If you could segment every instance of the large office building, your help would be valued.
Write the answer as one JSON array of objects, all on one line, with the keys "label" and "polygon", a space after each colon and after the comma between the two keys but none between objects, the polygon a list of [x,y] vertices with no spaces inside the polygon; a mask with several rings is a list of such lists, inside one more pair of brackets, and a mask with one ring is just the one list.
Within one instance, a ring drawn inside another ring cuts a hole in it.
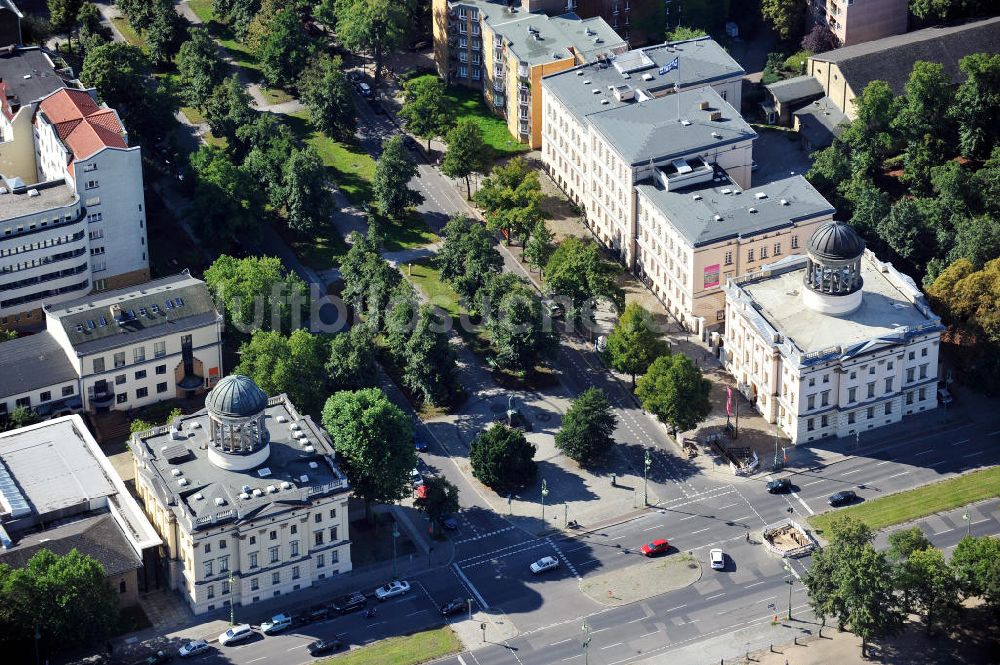
[{"label": "large office building", "polygon": [[0,563],[22,568],[42,548],[63,556],[74,549],[99,561],[122,606],[135,605],[139,592],[158,587],[158,559],[161,540],[90,433],[79,415],[71,415],[0,434]]},{"label": "large office building", "polygon": [[0,419],[19,407],[29,408],[44,418],[82,411],[96,413],[114,410],[126,411],[168,399],[189,397],[207,390],[222,376],[222,318],[204,282],[184,272],[129,288],[107,291],[43,308],[45,330],[0,344],[4,370],[0,375]]},{"label": "large office building", "polygon": [[149,279],[140,147],[129,145],[127,133],[116,111],[98,103],[94,89],[83,89],[70,70],[38,48],[7,47],[0,54],[0,328],[38,329],[45,323],[41,308],[89,293],[141,283]]},{"label": "large office building", "polygon": [[170,587],[178,590],[196,615],[235,603],[245,605],[309,587],[322,580],[351,570],[348,512],[349,483],[338,467],[330,439],[308,416],[302,416],[284,394],[269,398],[246,376],[227,376],[207,396],[205,409],[162,427],[133,435],[129,445],[135,458],[137,491],[155,528],[163,540],[169,562]]},{"label": "large office building", "polygon": [[849,436],[900,421],[904,416],[935,408],[939,344],[943,326],[912,279],[876,258],[853,229],[842,222],[829,222],[818,228],[808,240],[806,256],[794,254],[726,284],[725,367],[736,379],[738,387],[768,421],[776,426],[794,443]]}]

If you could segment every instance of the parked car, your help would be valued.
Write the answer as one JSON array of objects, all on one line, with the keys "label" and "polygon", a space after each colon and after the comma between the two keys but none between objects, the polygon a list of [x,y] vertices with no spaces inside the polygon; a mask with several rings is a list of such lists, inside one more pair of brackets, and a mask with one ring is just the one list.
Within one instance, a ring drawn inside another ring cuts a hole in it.
[{"label": "parked car", "polygon": [[361,81],[363,78],[363,73],[356,71],[352,71],[348,73],[348,79],[352,82],[356,83]]},{"label": "parked car", "polygon": [[406,148],[412,151],[416,151],[418,147],[417,143],[412,137],[408,135],[404,135],[403,141]]},{"label": "parked car", "polygon": [[310,643],[307,645],[307,649],[310,654],[315,657],[331,653],[340,649],[344,646],[340,640],[336,639],[321,639]]},{"label": "parked car", "polygon": [[531,564],[530,567],[531,572],[536,575],[559,567],[559,563],[557,559],[551,556],[546,556]]},{"label": "parked car", "polygon": [[710,560],[712,568],[718,570],[724,569],[725,565],[725,555],[721,549],[716,548],[711,550],[710,551]]},{"label": "parked car", "polygon": [[552,318],[558,318],[564,315],[565,311],[561,304],[550,298],[543,298],[540,302],[546,313]]},{"label": "parked car", "polygon": [[160,650],[146,658],[143,662],[143,665],[160,665],[168,662],[172,660],[173,656],[165,651]]},{"label": "parked car", "polygon": [[380,601],[384,601],[390,598],[406,594],[410,591],[410,585],[407,581],[395,580],[375,589],[376,598]]},{"label": "parked car", "polygon": [[858,499],[857,495],[854,491],[846,490],[835,493],[828,498],[828,504],[833,507],[852,503]]},{"label": "parked car", "polygon": [[304,619],[309,622],[321,621],[327,619],[329,616],[329,607],[325,605],[315,605],[310,608],[304,616]]},{"label": "parked car", "polygon": [[453,516],[447,516],[442,522],[442,526],[447,530],[451,530],[453,531],[459,529],[459,523],[457,519]]},{"label": "parked car", "polygon": [[669,548],[669,543],[667,539],[657,539],[643,545],[640,550],[643,555],[649,557],[658,555],[666,552]]},{"label": "parked car", "polygon": [[788,492],[792,490],[792,484],[790,479],[786,477],[769,481],[766,486],[767,491],[772,494]]},{"label": "parked car", "polygon": [[421,473],[419,469],[415,468],[411,472],[411,480],[413,487],[421,487],[424,483],[423,475]]},{"label": "parked car", "polygon": [[942,385],[937,390],[937,394],[938,400],[942,405],[947,406],[953,402],[953,398],[950,392],[947,388]]},{"label": "parked car", "polygon": [[294,619],[289,615],[284,613],[273,616],[270,620],[266,621],[261,624],[261,632],[267,635],[278,633],[291,627]]},{"label": "parked car", "polygon": [[195,640],[185,644],[179,649],[178,654],[181,658],[185,658],[195,656],[206,652],[212,647],[204,640]]},{"label": "parked car", "polygon": [[426,442],[416,438],[414,438],[414,444],[416,452],[426,452],[429,448]]},{"label": "parked car", "polygon": [[252,628],[249,624],[241,624],[232,627],[223,633],[219,635],[218,639],[220,646],[226,646],[238,643],[250,638],[255,634]]},{"label": "parked car", "polygon": [[441,606],[440,613],[444,616],[450,616],[458,613],[468,611],[468,601],[463,598],[456,598]]},{"label": "parked car", "polygon": [[366,604],[366,598],[364,594],[360,592],[353,592],[344,596],[334,600],[333,605],[334,610],[341,614],[345,614],[363,608]]},{"label": "parked car", "polygon": [[357,83],[357,88],[359,92],[363,97],[367,98],[371,98],[373,94],[371,88],[366,82],[361,81]]},{"label": "parked car", "polygon": [[601,335],[596,338],[595,343],[595,351],[598,353],[602,353],[606,350],[607,346],[607,338],[605,335]]}]

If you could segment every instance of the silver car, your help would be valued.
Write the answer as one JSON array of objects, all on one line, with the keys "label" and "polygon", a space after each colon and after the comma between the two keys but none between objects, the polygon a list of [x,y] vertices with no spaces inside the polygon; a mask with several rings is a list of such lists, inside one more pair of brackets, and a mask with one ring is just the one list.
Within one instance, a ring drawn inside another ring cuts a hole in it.
[{"label": "silver car", "polygon": [[531,564],[530,567],[531,572],[536,575],[559,567],[559,563],[557,559],[551,556],[546,556]]}]

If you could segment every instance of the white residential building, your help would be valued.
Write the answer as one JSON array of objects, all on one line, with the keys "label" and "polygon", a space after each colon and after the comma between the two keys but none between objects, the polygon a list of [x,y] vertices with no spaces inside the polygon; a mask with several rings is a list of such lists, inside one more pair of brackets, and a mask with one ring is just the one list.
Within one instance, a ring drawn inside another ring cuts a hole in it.
[{"label": "white residential building", "polygon": [[939,344],[943,327],[912,280],[875,257],[852,228],[840,222],[830,222],[820,227],[808,242],[808,256],[793,255],[750,274],[730,280],[726,286],[725,367],[736,379],[738,387],[770,423],[775,423],[794,444],[829,437],[854,436],[871,429],[900,421],[904,416],[935,408]]},{"label": "white residential building", "polygon": [[38,329],[44,321],[40,308],[88,293],[137,284],[149,279],[140,147],[128,145],[128,136],[115,110],[97,104],[95,90],[83,90],[68,69],[57,70],[51,59],[39,49],[18,49],[0,59],[0,235],[0,328]]},{"label": "white residential building", "polygon": [[307,416],[302,416],[283,394],[269,399],[247,376],[227,376],[207,396],[205,410],[175,420],[171,425],[133,435],[129,443],[135,459],[137,491],[154,526],[163,539],[169,563],[170,586],[180,592],[196,615],[236,603],[244,606],[310,586],[322,580],[351,570],[348,512],[349,484],[337,465],[330,438]]},{"label": "white residential building", "polygon": [[46,330],[0,344],[4,370],[0,375],[0,418],[21,405],[45,417],[80,411],[97,412],[134,409],[167,399],[187,397],[207,390],[222,377],[222,318],[204,283],[185,272],[129,288],[96,294],[44,308]]}]

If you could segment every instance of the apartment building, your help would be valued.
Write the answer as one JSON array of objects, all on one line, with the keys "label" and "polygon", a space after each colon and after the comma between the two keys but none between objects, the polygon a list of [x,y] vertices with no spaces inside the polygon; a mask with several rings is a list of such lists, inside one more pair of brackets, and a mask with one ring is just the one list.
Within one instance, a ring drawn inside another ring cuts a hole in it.
[{"label": "apartment building", "polygon": [[[646,32],[654,27],[648,22],[653,19],[658,5],[669,5],[669,1],[659,0],[520,0],[521,9],[528,12],[539,12],[551,15],[572,12],[585,19],[600,17],[626,41],[634,45],[641,45],[645,43],[647,36]],[[662,26],[658,26],[662,34]]]},{"label": "apartment building", "polygon": [[810,7],[814,22],[827,24],[841,46],[848,46],[899,34],[906,32],[909,12],[908,0],[812,0]]},{"label": "apartment building", "polygon": [[517,140],[534,148],[541,146],[542,134],[540,83],[542,77],[583,63],[595,61],[627,50],[627,45],[602,18],[583,19],[572,13],[551,16],[535,13],[495,0],[433,0],[433,19],[435,58],[439,74],[451,83],[481,89],[488,106],[507,121],[508,130]]},{"label": "apartment building", "polygon": [[20,45],[22,41],[20,21],[23,16],[22,12],[17,7],[12,0],[0,0],[0,45]]},{"label": "apartment building", "polygon": [[865,431],[900,421],[904,416],[935,408],[939,343],[943,327],[912,279],[876,258],[853,229],[841,222],[829,222],[819,227],[808,241],[806,255],[792,255],[749,274],[729,280],[726,286],[725,367],[736,379],[738,388],[770,423],[775,423],[794,444],[830,437],[856,436]]},{"label": "apartment building", "polygon": [[43,307],[88,293],[141,283],[149,279],[140,147],[128,145],[128,135],[115,111],[97,103],[95,90],[84,90],[68,68],[58,67],[46,53],[38,49],[8,48],[0,57],[0,275],[0,328],[37,329],[44,325]]},{"label": "apartment building", "polygon": [[167,399],[189,397],[211,388],[222,376],[222,318],[204,283],[185,272],[130,288],[108,291],[44,308],[45,330],[0,344],[4,370],[0,375],[0,419],[18,407],[29,408],[44,418],[82,411],[97,413],[112,410],[130,410]]},{"label": "apartment building", "polygon": [[134,456],[137,492],[163,543],[169,565],[169,586],[179,592],[196,615],[236,603],[243,606],[310,586],[322,580],[351,570],[348,512],[349,483],[337,465],[330,438],[307,416],[302,416],[284,394],[269,398],[246,376],[227,376],[206,396],[206,408],[163,427],[133,435],[129,443]]}]

